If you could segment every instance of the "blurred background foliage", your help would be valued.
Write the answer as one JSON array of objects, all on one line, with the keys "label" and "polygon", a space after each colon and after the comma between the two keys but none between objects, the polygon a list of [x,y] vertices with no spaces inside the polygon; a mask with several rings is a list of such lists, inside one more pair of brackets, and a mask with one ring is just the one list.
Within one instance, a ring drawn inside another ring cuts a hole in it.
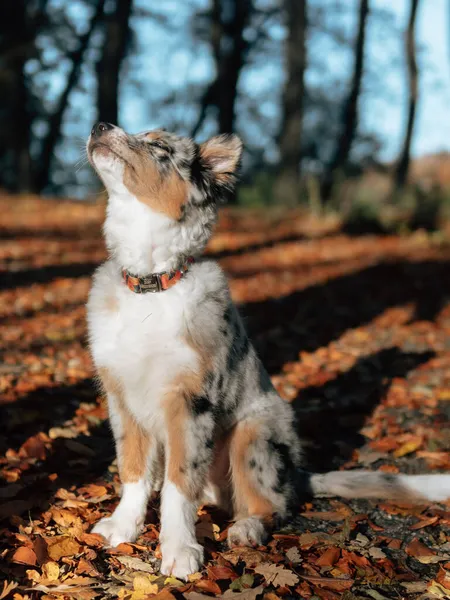
[{"label": "blurred background foliage", "polygon": [[[318,214],[331,209],[346,215],[347,227],[379,231],[400,226],[434,228],[450,209],[450,156],[438,150],[416,160],[413,153],[417,115],[423,93],[438,93],[443,79],[449,78],[448,64],[430,65],[427,46],[417,40],[417,23],[429,16],[430,4],[443,6],[435,0],[397,0],[392,3],[375,0],[163,0],[1,0],[0,11],[0,186],[10,192],[47,194],[91,199],[97,181],[83,159],[83,148],[93,122],[100,120],[117,123],[131,132],[160,126],[203,140],[216,133],[236,132],[242,137],[246,149],[242,170],[242,185],[233,202],[248,206],[305,205]],[[398,82],[404,87],[400,111],[390,114],[389,107],[398,103]],[[395,145],[390,138],[389,121],[398,132]],[[424,77],[431,70],[435,78]]]}]

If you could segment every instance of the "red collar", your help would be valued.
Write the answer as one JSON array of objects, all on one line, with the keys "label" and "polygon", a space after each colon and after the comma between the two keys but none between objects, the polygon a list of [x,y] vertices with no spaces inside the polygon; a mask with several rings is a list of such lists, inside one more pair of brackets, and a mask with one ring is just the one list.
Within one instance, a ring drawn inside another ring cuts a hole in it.
[{"label": "red collar", "polygon": [[125,283],[130,290],[136,293],[159,292],[169,289],[179,281],[185,274],[188,271],[189,267],[194,261],[193,257],[189,257],[184,265],[179,270],[168,272],[154,273],[143,276],[132,275],[126,268],[122,269],[122,275]]}]

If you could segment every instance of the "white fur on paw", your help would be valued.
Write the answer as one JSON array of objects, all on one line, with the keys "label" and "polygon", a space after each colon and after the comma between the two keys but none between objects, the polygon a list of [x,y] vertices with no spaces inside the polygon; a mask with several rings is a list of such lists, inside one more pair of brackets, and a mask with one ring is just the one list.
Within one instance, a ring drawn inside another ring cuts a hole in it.
[{"label": "white fur on paw", "polygon": [[228,531],[228,543],[230,547],[237,546],[258,546],[263,544],[267,536],[264,524],[262,522],[258,517],[250,517],[237,521]]},{"label": "white fur on paw", "polygon": [[202,546],[198,544],[192,544],[174,548],[164,547],[161,548],[162,554],[161,573],[165,575],[171,575],[178,579],[187,580],[188,575],[199,571],[203,565],[204,553]]},{"label": "white fur on paw", "polygon": [[96,524],[92,530],[92,533],[96,533],[102,535],[105,539],[108,546],[115,547],[122,543],[135,541],[139,535],[141,527],[132,522],[128,522],[113,516],[111,517],[103,518]]}]

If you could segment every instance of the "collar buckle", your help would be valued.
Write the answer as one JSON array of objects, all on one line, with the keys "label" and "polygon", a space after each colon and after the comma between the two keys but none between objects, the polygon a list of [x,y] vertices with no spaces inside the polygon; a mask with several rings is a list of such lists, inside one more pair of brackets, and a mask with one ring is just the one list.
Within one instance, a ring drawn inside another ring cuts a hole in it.
[{"label": "collar buckle", "polygon": [[190,266],[194,261],[193,257],[189,257],[184,265],[182,265],[180,269],[170,272],[153,273],[141,277],[130,273],[127,269],[123,268],[122,271],[122,276],[125,284],[132,292],[140,294],[147,293],[153,293],[165,291],[177,283],[181,279],[182,279],[189,269]]}]

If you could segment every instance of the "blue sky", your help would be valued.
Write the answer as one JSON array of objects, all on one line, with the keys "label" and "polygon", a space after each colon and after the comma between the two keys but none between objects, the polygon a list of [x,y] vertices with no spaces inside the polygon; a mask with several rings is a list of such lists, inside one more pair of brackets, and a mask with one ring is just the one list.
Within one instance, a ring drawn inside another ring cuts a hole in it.
[{"label": "blue sky", "polygon": [[[420,97],[412,147],[413,154],[417,156],[444,150],[450,150],[450,59],[450,11],[449,0],[421,0],[417,21],[417,39],[420,49]],[[396,69],[386,75],[394,94],[393,102],[385,101],[375,112],[374,119],[370,117],[370,99],[365,117],[372,127],[383,132],[386,143],[381,156],[389,159],[394,158],[398,153],[404,129],[407,83],[404,72]],[[410,0],[376,0],[376,6],[388,8],[395,11],[398,25],[402,26],[407,22]],[[400,36],[392,48],[373,47],[371,51],[376,53],[391,52],[393,57],[402,51],[403,40]]]},{"label": "blue sky", "polygon": [[[395,17],[394,27],[398,36],[379,19],[370,20],[367,44],[367,66],[371,73],[367,83],[374,88],[365,92],[361,106],[361,118],[362,128],[379,134],[383,141],[381,159],[394,160],[398,154],[404,133],[406,115],[407,85],[404,57],[404,41],[402,33],[409,17],[410,0],[371,0],[370,5],[373,11],[380,8],[388,9]],[[417,38],[419,50],[420,84],[420,95],[412,148],[412,152],[416,156],[450,149],[450,120],[449,116],[450,96],[450,0],[421,0],[417,20]],[[133,66],[141,73],[144,90],[146,78],[154,100],[167,91],[167,83],[182,92],[195,82],[208,82],[213,67],[207,44],[197,42],[188,52],[175,34],[169,41],[166,35],[149,24],[136,21],[138,36],[142,41],[144,50]],[[260,107],[264,111],[264,98],[267,105],[267,124],[271,123],[274,109],[270,90],[281,85],[282,72],[275,56],[264,68],[252,73],[246,73],[241,82],[242,93],[251,96],[256,89],[261,100]],[[122,119],[124,125],[134,131],[159,125],[159,119],[165,117],[150,106],[135,89],[129,89],[123,104]],[[351,51],[338,52],[323,39],[311,49],[311,55],[323,55],[331,70],[345,81],[350,72],[353,58]],[[178,0],[167,0],[164,9],[171,13],[177,30],[189,26],[190,6]],[[355,31],[358,0],[346,0],[353,18],[345,24],[349,31]],[[181,111],[190,123],[195,119],[195,114],[191,114],[193,107],[184,106]],[[312,81],[323,76],[320,71],[307,75]],[[207,0],[196,0],[199,5],[208,6]],[[145,0],[137,0],[137,4],[145,5]]]}]

